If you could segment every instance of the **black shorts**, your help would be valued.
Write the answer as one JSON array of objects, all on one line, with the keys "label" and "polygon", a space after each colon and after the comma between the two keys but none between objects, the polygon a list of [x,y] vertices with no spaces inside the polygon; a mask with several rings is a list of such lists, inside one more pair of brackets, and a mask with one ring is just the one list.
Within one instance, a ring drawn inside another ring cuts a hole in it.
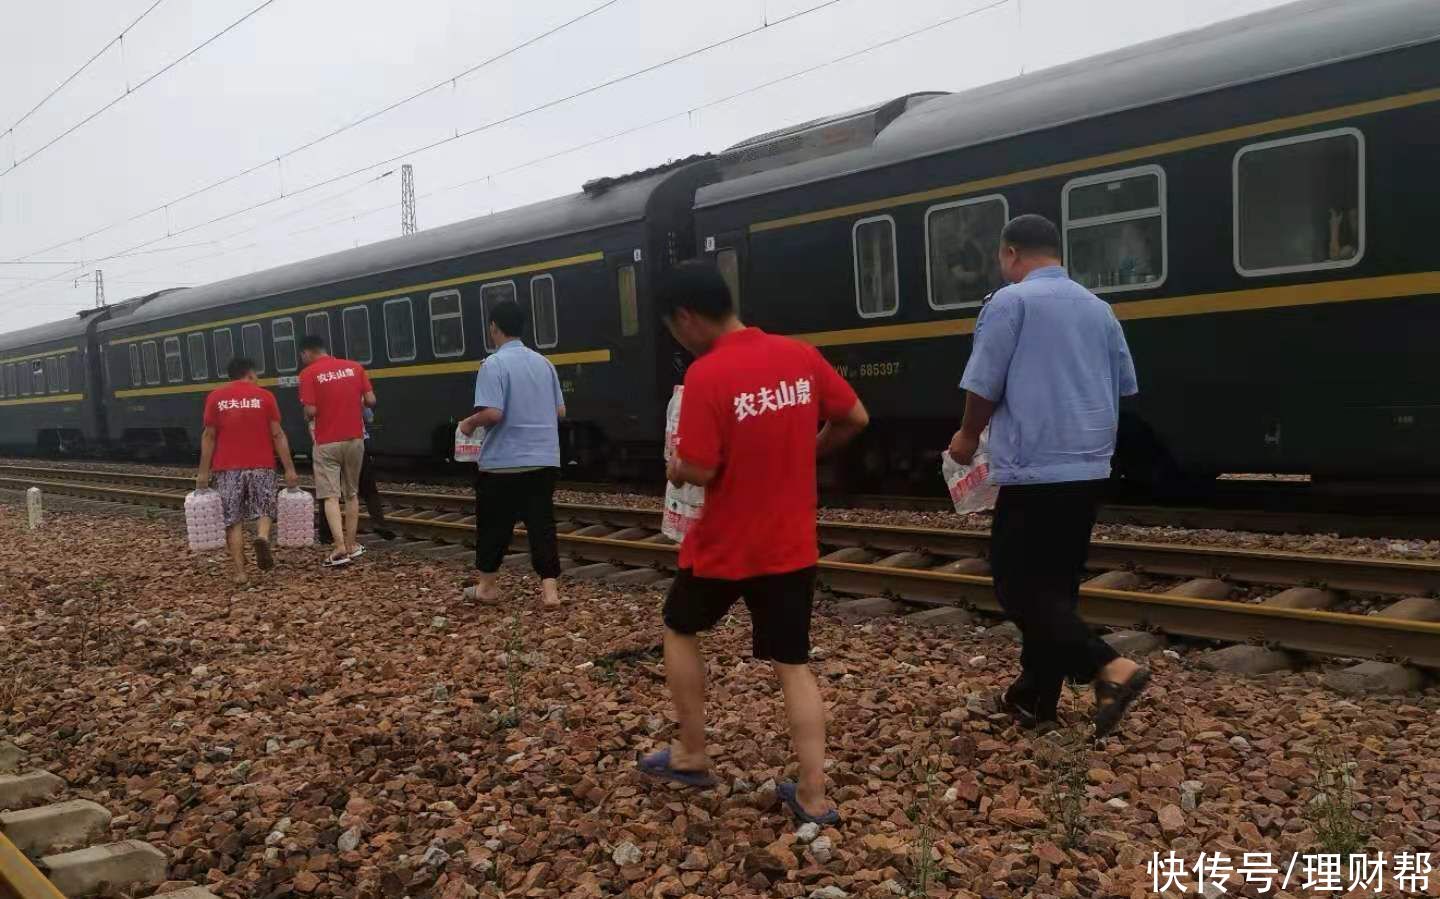
[{"label": "black shorts", "polygon": [[682,569],[675,579],[666,598],[663,614],[665,626],[678,634],[692,635],[711,629],[724,618],[737,599],[744,599],[752,620],[752,654],[757,659],[787,664],[804,664],[808,662],[810,649],[809,633],[816,568],[812,566],[793,572],[736,580],[696,577],[691,569]]}]

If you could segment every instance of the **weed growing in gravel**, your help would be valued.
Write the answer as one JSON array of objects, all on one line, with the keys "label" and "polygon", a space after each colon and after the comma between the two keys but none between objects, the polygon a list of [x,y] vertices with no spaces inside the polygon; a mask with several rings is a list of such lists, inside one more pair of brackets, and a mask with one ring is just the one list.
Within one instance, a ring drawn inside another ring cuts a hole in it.
[{"label": "weed growing in gravel", "polygon": [[510,709],[501,716],[500,723],[503,728],[512,728],[518,726],[522,719],[520,706],[521,700],[520,696],[523,685],[525,661],[522,657],[524,650],[524,636],[519,612],[512,617],[510,631],[506,645],[506,675],[510,693]]},{"label": "weed growing in gravel", "polygon": [[78,640],[78,652],[81,663],[88,661],[88,648],[93,634],[98,641],[103,630],[102,618],[108,606],[112,594],[111,585],[106,578],[95,578],[84,585],[88,594],[84,599],[77,600],[78,616],[80,620],[80,632]]},{"label": "weed growing in gravel", "polygon": [[1326,853],[1346,856],[1364,851],[1370,837],[1370,828],[1357,816],[1354,788],[1357,763],[1343,753],[1332,749],[1332,741],[1320,740],[1311,758],[1316,771],[1314,782],[1315,793],[1306,809],[1306,816],[1314,828],[1322,850]]},{"label": "weed growing in gravel", "polygon": [[1068,727],[1051,732],[1042,740],[1037,759],[1046,773],[1049,785],[1043,801],[1049,815],[1058,828],[1057,837],[1065,848],[1073,848],[1082,842],[1088,822],[1084,814],[1087,797],[1086,788],[1088,781],[1088,743],[1086,735],[1077,727]]},{"label": "weed growing in gravel", "polygon": [[909,888],[906,895],[912,899],[928,896],[931,888],[943,877],[935,858],[935,789],[938,782],[938,764],[932,753],[925,751],[923,759],[915,768],[923,768],[923,792],[918,792],[915,800],[907,811],[907,815],[917,826],[916,836],[912,842],[910,856],[911,867]]},{"label": "weed growing in gravel", "polygon": [[16,664],[8,664],[2,667],[10,673],[0,676],[0,713],[10,714],[16,710],[19,700],[26,692],[30,686],[27,673],[15,659]]}]

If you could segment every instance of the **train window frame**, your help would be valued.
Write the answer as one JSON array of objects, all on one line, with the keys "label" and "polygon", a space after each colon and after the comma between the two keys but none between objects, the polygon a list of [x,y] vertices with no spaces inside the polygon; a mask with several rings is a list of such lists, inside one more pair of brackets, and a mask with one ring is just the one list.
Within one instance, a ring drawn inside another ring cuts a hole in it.
[{"label": "train window frame", "polygon": [[[1158,217],[1160,222],[1161,270],[1158,279],[1131,284],[1120,284],[1089,286],[1085,288],[1097,296],[1109,294],[1158,289],[1168,281],[1168,185],[1166,173],[1161,165],[1152,164],[1104,172],[1072,179],[1062,187],[1062,247],[1064,262],[1068,273],[1071,261],[1071,231],[1135,221],[1143,221]],[[1157,180],[1157,206],[1073,220],[1070,215],[1070,194],[1076,188],[1123,181],[1143,176],[1155,176]]]},{"label": "train window frame", "polygon": [[[616,281],[619,304],[621,337],[637,337],[640,329],[638,294],[638,272],[635,265],[627,263],[616,267]],[[629,275],[627,286],[624,276]]]},{"label": "train window frame", "polygon": [[[211,335],[214,348],[215,376],[217,380],[228,378],[228,364],[236,357],[233,332],[228,328],[220,328],[212,331]],[[222,355],[220,351],[220,339],[223,335],[228,351],[222,364]]]},{"label": "train window frame", "polygon": [[[891,214],[861,218],[852,224],[852,253],[856,311],[860,318],[868,320],[893,317],[899,313],[901,302],[898,262],[898,230],[895,219]],[[859,250],[858,233],[862,226],[877,224],[882,222],[888,225],[891,243],[892,271],[892,284],[894,289],[895,303],[891,309],[868,313],[863,310],[861,299],[860,255]]]},{"label": "train window frame", "polygon": [[60,357],[56,356],[49,356],[44,360],[46,369],[46,381],[47,393],[52,394],[60,394]]},{"label": "train window frame", "polygon": [[[943,311],[981,307],[984,303],[984,297],[978,300],[959,303],[935,303],[931,248],[932,240],[930,224],[932,215],[954,209],[999,201],[1002,208],[1004,221],[1008,223],[1010,219],[1008,199],[1005,195],[996,193],[929,206],[925,212],[923,224],[925,242],[924,249],[926,265],[926,300],[932,310]],[[1000,236],[997,232],[995,236],[997,243],[997,253]],[[988,296],[993,290],[984,292]]]},{"label": "train window frame", "polygon": [[7,389],[6,382],[6,372],[7,364],[0,361],[0,399],[9,399],[10,395]]},{"label": "train window frame", "polygon": [[11,363],[12,376],[15,381],[16,390],[15,394],[21,397],[28,397],[31,393],[31,382],[28,367],[22,362]]},{"label": "train window frame", "polygon": [[69,361],[70,355],[67,353],[57,357],[57,366],[59,377],[59,394],[70,394],[70,365]]},{"label": "train window frame", "polygon": [[[417,358],[418,348],[418,341],[415,327],[412,298],[407,297],[389,299],[382,304],[382,316],[384,320],[386,339],[386,354],[388,362],[408,362],[413,361]],[[389,307],[393,305],[398,305],[403,303],[406,307],[406,318],[409,322],[412,352],[407,356],[394,355],[390,324]]]},{"label": "train window frame", "polygon": [[209,377],[208,355],[204,332],[193,332],[186,335],[186,348],[190,357],[190,377],[192,381],[207,381]]},{"label": "train window frame", "polygon": [[489,323],[489,306],[486,301],[486,293],[490,290],[509,286],[513,301],[518,303],[518,286],[512,278],[503,280],[483,283],[479,290],[480,303],[482,322],[482,343],[487,353],[495,353],[499,348],[492,345],[488,329]]},{"label": "train window frame", "polygon": [[319,335],[324,342],[327,352],[335,353],[336,349],[333,339],[333,333],[328,311],[306,313],[304,321],[304,337],[312,336],[311,323],[313,319],[324,319],[324,333]]},{"label": "train window frame", "polygon": [[143,384],[143,371],[141,361],[140,345],[137,343],[130,343],[128,349],[128,357],[130,372],[130,383],[132,387],[137,387]]},{"label": "train window frame", "polygon": [[[341,312],[342,322],[342,331],[345,341],[346,358],[363,365],[370,365],[373,360],[373,337],[370,327],[370,320],[368,307],[363,305],[345,307]],[[363,359],[355,352],[350,323],[351,313],[360,313],[363,317],[363,329],[367,351]]]},{"label": "train window frame", "polygon": [[[465,356],[467,343],[463,315],[463,297],[458,290],[451,289],[429,293],[427,307],[432,348],[432,358],[456,358]],[[453,319],[459,321],[460,344],[457,350],[441,353],[436,349],[436,321],[448,322]],[[455,312],[445,312],[437,315],[435,311],[435,300],[441,297],[447,298],[454,297],[456,308]]]},{"label": "train window frame", "polygon": [[0,398],[14,398],[13,387],[13,382],[11,372],[12,366],[8,363],[0,362]]},{"label": "train window frame", "polygon": [[[741,308],[741,281],[739,249],[731,245],[718,248],[714,257],[714,264],[730,290],[733,311],[739,317]],[[727,270],[723,260],[728,257],[733,262],[733,266],[730,270],[733,276],[727,276]]]},{"label": "train window frame", "polygon": [[[295,324],[293,318],[283,317],[271,320],[272,349],[274,354],[277,372],[286,373],[298,371],[299,361],[295,332]],[[282,344],[288,344],[290,365],[286,365],[281,350]],[[281,338],[278,328],[283,325],[289,328],[289,335]]]},{"label": "train window frame", "polygon": [[[1248,144],[1237,149],[1232,161],[1232,262],[1237,274],[1248,278],[1349,268],[1359,265],[1365,255],[1367,244],[1366,142],[1364,133],[1356,127],[1342,127]],[[1248,154],[1281,147],[1345,137],[1355,138],[1356,144],[1356,198],[1357,208],[1356,251],[1352,257],[1345,259],[1253,269],[1245,268],[1242,263],[1241,250],[1241,210],[1240,167],[1242,158]]]},{"label": "train window frame", "polygon": [[[157,385],[161,383],[161,369],[158,345],[153,341],[146,341],[141,344],[142,358],[142,366],[144,370],[144,377],[146,385]],[[152,364],[154,371],[153,379],[150,371]]]},{"label": "train window frame", "polygon": [[[556,283],[553,275],[547,273],[532,277],[530,283],[531,305],[531,323],[536,349],[553,349],[559,345],[558,299],[556,289]],[[550,320],[553,324],[553,339],[548,342],[542,342],[540,338],[539,325],[541,318],[537,311],[539,307],[539,299],[536,293],[536,285],[544,281],[549,281],[549,300]]]},{"label": "train window frame", "polygon": [[31,375],[32,395],[38,396],[42,396],[46,394],[45,359],[36,359],[30,364]]},{"label": "train window frame", "polygon": [[[267,370],[266,365],[263,327],[260,323],[252,322],[241,326],[241,352],[247,355],[255,363],[257,374],[264,374]],[[258,351],[252,357],[246,346],[246,334],[255,334],[254,345]]]},{"label": "train window frame", "polygon": [[[184,367],[180,340],[178,336],[164,337],[163,346],[164,365],[163,370],[165,383],[175,384],[184,382]],[[174,358],[174,369],[172,374],[171,362]]]}]

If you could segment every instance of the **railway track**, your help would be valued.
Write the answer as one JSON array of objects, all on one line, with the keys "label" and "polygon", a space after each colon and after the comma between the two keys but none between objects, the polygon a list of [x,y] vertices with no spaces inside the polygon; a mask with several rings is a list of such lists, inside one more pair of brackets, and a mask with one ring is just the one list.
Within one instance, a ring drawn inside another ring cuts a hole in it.
[{"label": "railway track", "polygon": [[[1093,624],[1233,643],[1260,644],[1293,652],[1388,661],[1428,669],[1440,669],[1440,602],[1417,598],[1440,594],[1440,563],[1098,540],[1091,547],[1089,567],[1101,574],[1081,588],[1081,612]],[[999,612],[985,560],[989,536],[984,532],[821,522],[818,535],[826,556],[820,562],[820,581],[833,592],[864,597],[886,597],[916,606],[956,606],[980,612]],[[618,577],[629,583],[659,582],[676,567],[677,548],[659,534],[654,510],[557,503],[562,553],[571,560],[573,576]],[[135,473],[0,466],[0,490],[37,486],[47,493],[155,507],[181,508],[192,479]],[[387,491],[387,526],[411,540],[464,545],[473,536],[472,500],[462,495]],[[1371,606],[1368,614],[1333,609],[1359,596]],[[1251,594],[1241,601],[1230,597],[1239,590]],[[523,550],[523,532],[517,532],[516,550]]]}]

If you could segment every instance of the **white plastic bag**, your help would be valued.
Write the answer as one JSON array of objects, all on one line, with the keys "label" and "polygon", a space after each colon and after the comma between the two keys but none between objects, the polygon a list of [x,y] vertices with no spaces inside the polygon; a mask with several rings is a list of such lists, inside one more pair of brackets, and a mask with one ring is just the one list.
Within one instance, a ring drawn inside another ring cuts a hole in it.
[{"label": "white plastic bag", "polygon": [[988,439],[988,426],[982,434],[975,454],[970,465],[963,465],[953,459],[948,450],[942,453],[942,475],[957,513],[963,515],[993,509],[1000,487],[990,481]]},{"label": "white plastic bag", "polygon": [[486,435],[486,428],[476,428],[469,437],[464,435],[457,424],[452,458],[454,462],[479,463]]},{"label": "white plastic bag", "polygon": [[[703,487],[689,484],[679,487],[667,482],[661,532],[679,544],[703,514],[705,492]],[[674,459],[678,436],[678,427],[683,390],[683,386],[676,386],[667,407],[664,455],[667,464]]]},{"label": "white plastic bag", "polygon": [[187,529],[187,537],[190,549],[197,552],[213,550],[223,548],[226,542],[222,501],[219,493],[212,489],[207,489],[190,492],[185,498],[184,507]]},{"label": "white plastic bag", "polygon": [[281,491],[277,500],[277,517],[278,545],[282,547],[305,547],[315,544],[315,506],[313,496],[303,489],[287,489]]}]

